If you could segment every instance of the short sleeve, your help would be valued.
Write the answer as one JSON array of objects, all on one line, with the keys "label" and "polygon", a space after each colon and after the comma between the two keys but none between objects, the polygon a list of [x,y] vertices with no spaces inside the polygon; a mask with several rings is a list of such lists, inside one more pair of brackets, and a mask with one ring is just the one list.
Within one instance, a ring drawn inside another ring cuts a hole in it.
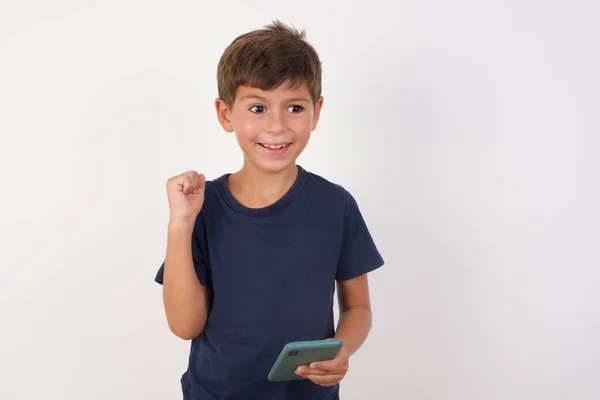
[{"label": "short sleeve", "polygon": [[[205,224],[202,217],[202,213],[200,213],[196,221],[191,239],[192,257],[196,274],[200,282],[204,286],[210,286],[210,279],[208,257],[208,250],[206,242]],[[155,277],[155,281],[160,284],[163,284],[163,277],[165,265],[165,261],[164,260]]]},{"label": "short sleeve", "polygon": [[355,199],[349,192],[345,191],[345,207],[343,225],[343,234],[341,251],[336,274],[336,280],[341,281],[351,279],[372,271],[382,266],[384,261],[374,241]]}]

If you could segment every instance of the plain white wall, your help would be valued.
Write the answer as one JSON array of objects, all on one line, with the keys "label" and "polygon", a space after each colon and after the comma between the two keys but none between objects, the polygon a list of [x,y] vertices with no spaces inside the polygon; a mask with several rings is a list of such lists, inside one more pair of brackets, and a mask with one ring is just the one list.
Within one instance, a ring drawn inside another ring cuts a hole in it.
[{"label": "plain white wall", "polygon": [[304,29],[323,59],[325,104],[322,121],[300,163],[354,192],[387,264],[371,278],[375,326],[365,346],[354,356],[342,390],[345,399],[549,399],[590,399],[600,397],[600,215],[599,162],[600,134],[600,7],[596,1],[423,1],[342,3],[259,1],[200,2],[194,1],[5,1],[0,5],[0,171],[1,177],[0,394],[1,399],[180,399],[179,378],[186,365],[189,345],[169,333],[163,314],[160,287],[152,281],[164,254],[168,211],[164,187],[167,177],[194,168],[213,178],[242,164],[234,138],[222,132],[214,114],[216,61],[227,44],[239,34],[278,18]]}]

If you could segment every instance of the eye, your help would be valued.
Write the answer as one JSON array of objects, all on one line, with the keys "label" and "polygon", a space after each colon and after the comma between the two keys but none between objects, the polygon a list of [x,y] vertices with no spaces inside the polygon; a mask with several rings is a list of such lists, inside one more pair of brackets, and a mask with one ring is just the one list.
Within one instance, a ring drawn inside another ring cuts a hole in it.
[{"label": "eye", "polygon": [[260,105],[251,106],[249,110],[254,113],[263,113],[265,111],[265,107]]},{"label": "eye", "polygon": [[299,105],[293,105],[289,107],[288,110],[289,111],[293,113],[298,113],[304,110],[304,107],[303,107]]}]

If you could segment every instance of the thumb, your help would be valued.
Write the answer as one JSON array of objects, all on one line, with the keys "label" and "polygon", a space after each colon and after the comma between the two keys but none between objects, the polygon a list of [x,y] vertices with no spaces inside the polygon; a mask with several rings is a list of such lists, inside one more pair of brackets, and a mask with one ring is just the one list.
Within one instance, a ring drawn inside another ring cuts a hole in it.
[{"label": "thumb", "polygon": [[206,179],[204,175],[205,174],[199,174],[199,178],[198,187],[192,192],[195,194],[203,194],[205,189],[206,183]]},{"label": "thumb", "polygon": [[324,370],[329,371],[334,370],[337,366],[337,364],[336,359],[331,359],[333,360],[329,360],[316,362],[311,363],[310,366],[311,368]]}]

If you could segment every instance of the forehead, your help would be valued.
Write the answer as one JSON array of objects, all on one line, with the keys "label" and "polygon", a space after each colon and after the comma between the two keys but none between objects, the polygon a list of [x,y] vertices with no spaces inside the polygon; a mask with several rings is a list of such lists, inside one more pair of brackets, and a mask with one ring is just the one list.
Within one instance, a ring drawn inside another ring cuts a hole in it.
[{"label": "forehead", "polygon": [[298,85],[293,85],[288,82],[285,82],[277,87],[267,90],[262,90],[262,89],[250,86],[241,86],[237,89],[236,98],[241,101],[245,101],[251,99],[256,100],[256,98],[273,101],[283,101],[291,99],[302,100],[310,102],[311,100],[311,96],[308,88],[305,83]]}]

